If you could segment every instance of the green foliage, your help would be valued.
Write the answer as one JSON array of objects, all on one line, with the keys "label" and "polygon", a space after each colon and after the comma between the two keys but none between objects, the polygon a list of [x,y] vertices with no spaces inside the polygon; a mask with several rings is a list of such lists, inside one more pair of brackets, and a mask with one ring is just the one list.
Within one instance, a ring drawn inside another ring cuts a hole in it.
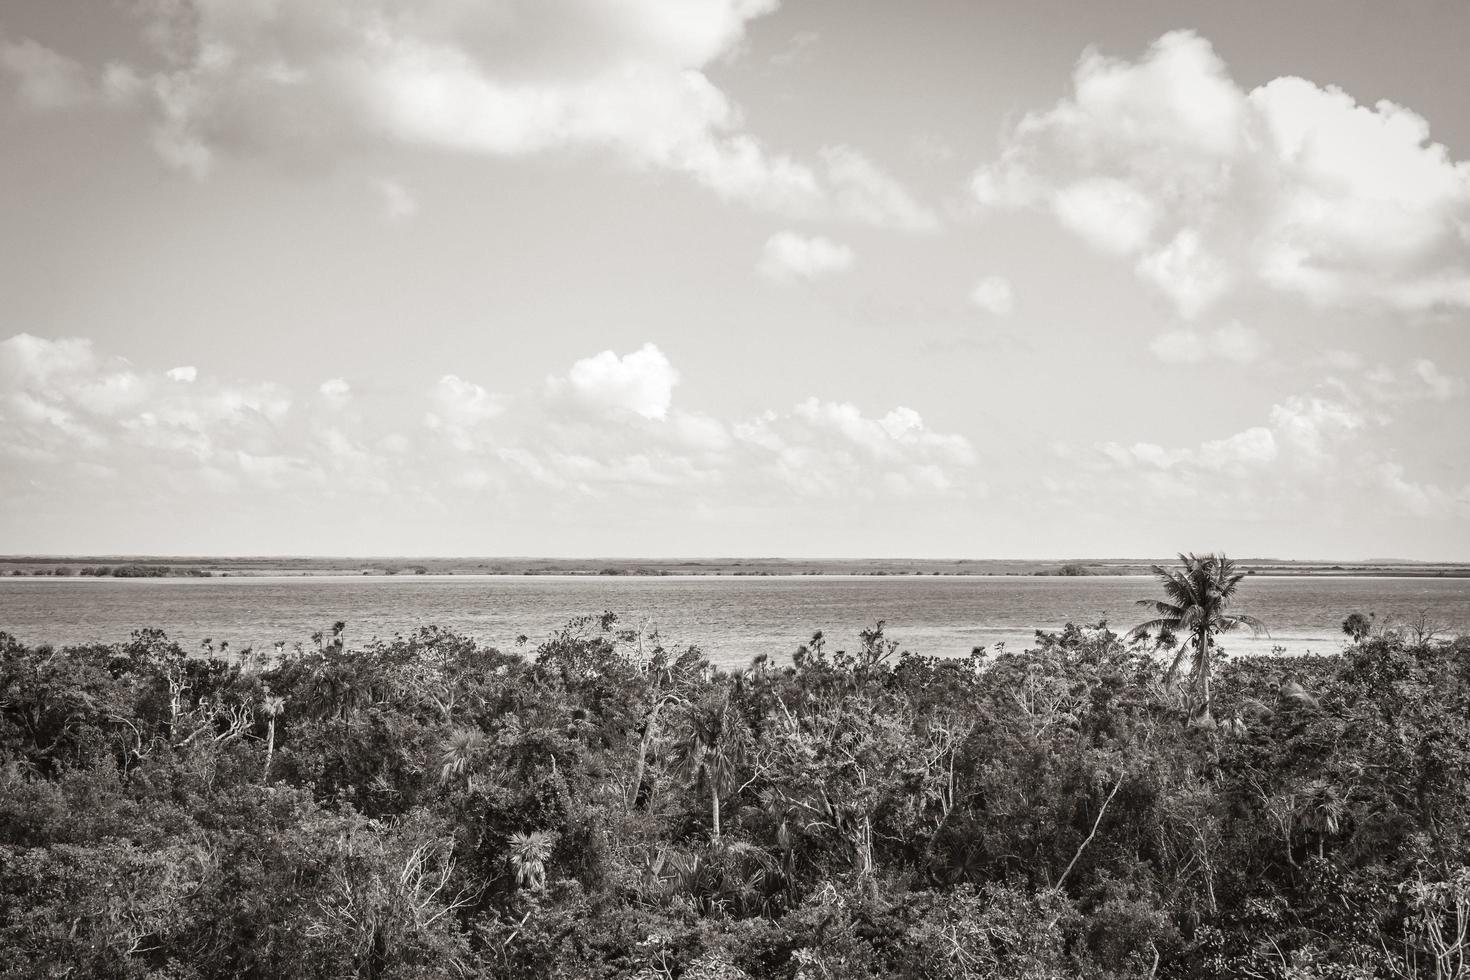
[{"label": "green foliage", "polygon": [[1373,613],[1365,616],[1362,612],[1353,612],[1346,617],[1341,624],[1342,632],[1350,637],[1353,642],[1361,643],[1367,639],[1372,631],[1374,617]]},{"label": "green foliage", "polygon": [[1139,600],[1139,605],[1149,609],[1155,617],[1133,628],[1129,638],[1142,639],[1155,632],[1158,646],[1172,645],[1180,634],[1187,638],[1166,672],[1165,683],[1171,683],[1186,654],[1193,657],[1193,696],[1197,722],[1209,726],[1214,724],[1212,685],[1213,663],[1218,654],[1213,642],[1217,635],[1245,627],[1258,634],[1265,631],[1265,624],[1254,617],[1230,611],[1237,589],[1248,573],[1237,571],[1234,563],[1224,555],[1179,554],[1179,568],[1168,569],[1155,565],[1152,570],[1159,580],[1165,596],[1164,600]]},{"label": "green foliage", "polygon": [[[0,633],[0,977],[299,977],[1024,978],[1445,977],[1461,975],[1461,926],[1470,920],[1470,645],[1398,630],[1370,635],[1337,657],[1240,657],[1215,668],[1212,727],[1190,723],[1198,705],[1170,682],[1171,642],[1120,637],[1101,622],[1038,633],[1031,650],[944,660],[902,652],[877,623],[850,652],[816,634],[783,666],[763,659],[734,674],[713,670],[697,649],[665,650],[656,634],[604,615],[573,620],[525,658],[435,628],[354,648],[341,622],[309,644],[249,657],[212,647],[193,657],[154,631],[115,646],[27,647]],[[1217,631],[1238,575],[1220,560],[1187,558],[1167,604],[1188,650],[1209,607]]]}]

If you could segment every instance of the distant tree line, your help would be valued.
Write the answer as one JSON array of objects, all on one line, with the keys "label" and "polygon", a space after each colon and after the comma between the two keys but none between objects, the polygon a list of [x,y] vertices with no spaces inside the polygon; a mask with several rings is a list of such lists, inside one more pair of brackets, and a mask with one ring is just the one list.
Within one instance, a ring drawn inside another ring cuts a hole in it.
[{"label": "distant tree line", "polygon": [[74,575],[93,577],[139,578],[184,577],[212,577],[214,573],[210,570],[195,568],[178,568],[170,566],[131,563],[123,565],[111,566],[102,565],[82,566],[74,570],[69,566],[52,566],[12,570],[11,576],[41,576],[70,577]]}]

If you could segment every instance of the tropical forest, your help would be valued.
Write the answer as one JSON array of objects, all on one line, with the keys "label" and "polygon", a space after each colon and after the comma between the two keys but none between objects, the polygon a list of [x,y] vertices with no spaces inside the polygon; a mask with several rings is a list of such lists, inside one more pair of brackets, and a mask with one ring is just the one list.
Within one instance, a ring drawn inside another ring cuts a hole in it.
[{"label": "tropical forest", "polygon": [[156,630],[113,645],[27,646],[0,632],[0,977],[183,980],[223,978],[788,979],[1454,978],[1470,975],[1470,641],[1344,611],[1343,652],[1328,656],[1230,656],[1231,635],[1270,630],[1250,613],[1249,580],[1223,555],[1187,555],[1157,571],[1157,596],[1128,623],[1080,623],[1037,634],[1027,650],[977,649],[968,657],[937,658],[900,648],[877,620],[849,650],[815,634],[787,656],[728,671],[612,613],[578,617],[542,642],[501,650],[432,626],[390,639],[356,640],[349,622],[268,650],[184,649]]}]

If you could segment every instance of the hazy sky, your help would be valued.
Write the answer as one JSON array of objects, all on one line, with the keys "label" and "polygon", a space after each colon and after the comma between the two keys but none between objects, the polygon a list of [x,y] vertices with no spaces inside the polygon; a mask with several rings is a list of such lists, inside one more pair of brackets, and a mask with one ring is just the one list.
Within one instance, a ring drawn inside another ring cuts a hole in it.
[{"label": "hazy sky", "polygon": [[1220,547],[1243,556],[1470,558],[1470,5],[1457,0],[1127,4],[720,0],[4,0],[0,29],[0,552],[17,553],[716,555],[985,557],[1143,555]]}]

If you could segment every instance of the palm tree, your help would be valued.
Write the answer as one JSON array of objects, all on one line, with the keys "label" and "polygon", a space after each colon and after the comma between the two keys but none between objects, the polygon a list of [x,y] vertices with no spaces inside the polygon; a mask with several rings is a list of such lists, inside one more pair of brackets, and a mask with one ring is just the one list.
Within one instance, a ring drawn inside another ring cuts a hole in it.
[{"label": "palm tree", "polygon": [[267,748],[262,779],[268,779],[274,751],[276,723],[278,717],[284,709],[285,697],[270,695],[264,698],[262,705],[262,710],[267,719]]},{"label": "palm tree", "polygon": [[1294,816],[1301,825],[1316,836],[1319,860],[1324,856],[1324,842],[1327,837],[1337,834],[1347,813],[1346,801],[1336,788],[1325,780],[1319,778],[1312,780],[1306,785]]},{"label": "palm tree", "polygon": [[1185,638],[1165,675],[1165,684],[1172,684],[1185,655],[1193,653],[1193,679],[1200,720],[1206,724],[1211,722],[1211,655],[1214,635],[1245,626],[1257,635],[1265,631],[1264,624],[1252,616],[1227,612],[1240,583],[1247,575],[1224,555],[1207,554],[1202,556],[1179,554],[1180,568],[1168,569],[1156,565],[1151,569],[1159,579],[1166,596],[1165,600],[1139,600],[1139,605],[1152,609],[1157,617],[1135,627],[1128,636],[1141,639],[1154,631],[1168,630]]},{"label": "palm tree", "polygon": [[487,749],[488,744],[482,732],[476,729],[460,729],[453,732],[445,744],[441,759],[442,763],[440,783],[448,783],[453,777],[463,774],[465,778],[467,791],[473,791],[473,771],[479,759]]},{"label": "palm tree", "polygon": [[660,715],[665,707],[686,701],[689,688],[706,664],[696,648],[690,647],[671,664],[667,664],[658,670],[653,683],[653,701],[646,714],[634,771],[627,798],[630,806],[638,804],[649,751],[657,734]]},{"label": "palm tree", "polygon": [[517,883],[534,891],[543,891],[545,886],[545,865],[552,852],[554,841],[553,835],[545,831],[534,831],[529,833],[515,832],[510,835],[510,860],[516,873]]},{"label": "palm tree", "polygon": [[745,756],[746,734],[739,717],[726,697],[718,701],[692,707],[688,714],[688,727],[675,747],[675,766],[689,778],[697,790],[709,792],[711,811],[711,842],[719,845],[721,837],[721,796],[733,789],[737,767]]}]

